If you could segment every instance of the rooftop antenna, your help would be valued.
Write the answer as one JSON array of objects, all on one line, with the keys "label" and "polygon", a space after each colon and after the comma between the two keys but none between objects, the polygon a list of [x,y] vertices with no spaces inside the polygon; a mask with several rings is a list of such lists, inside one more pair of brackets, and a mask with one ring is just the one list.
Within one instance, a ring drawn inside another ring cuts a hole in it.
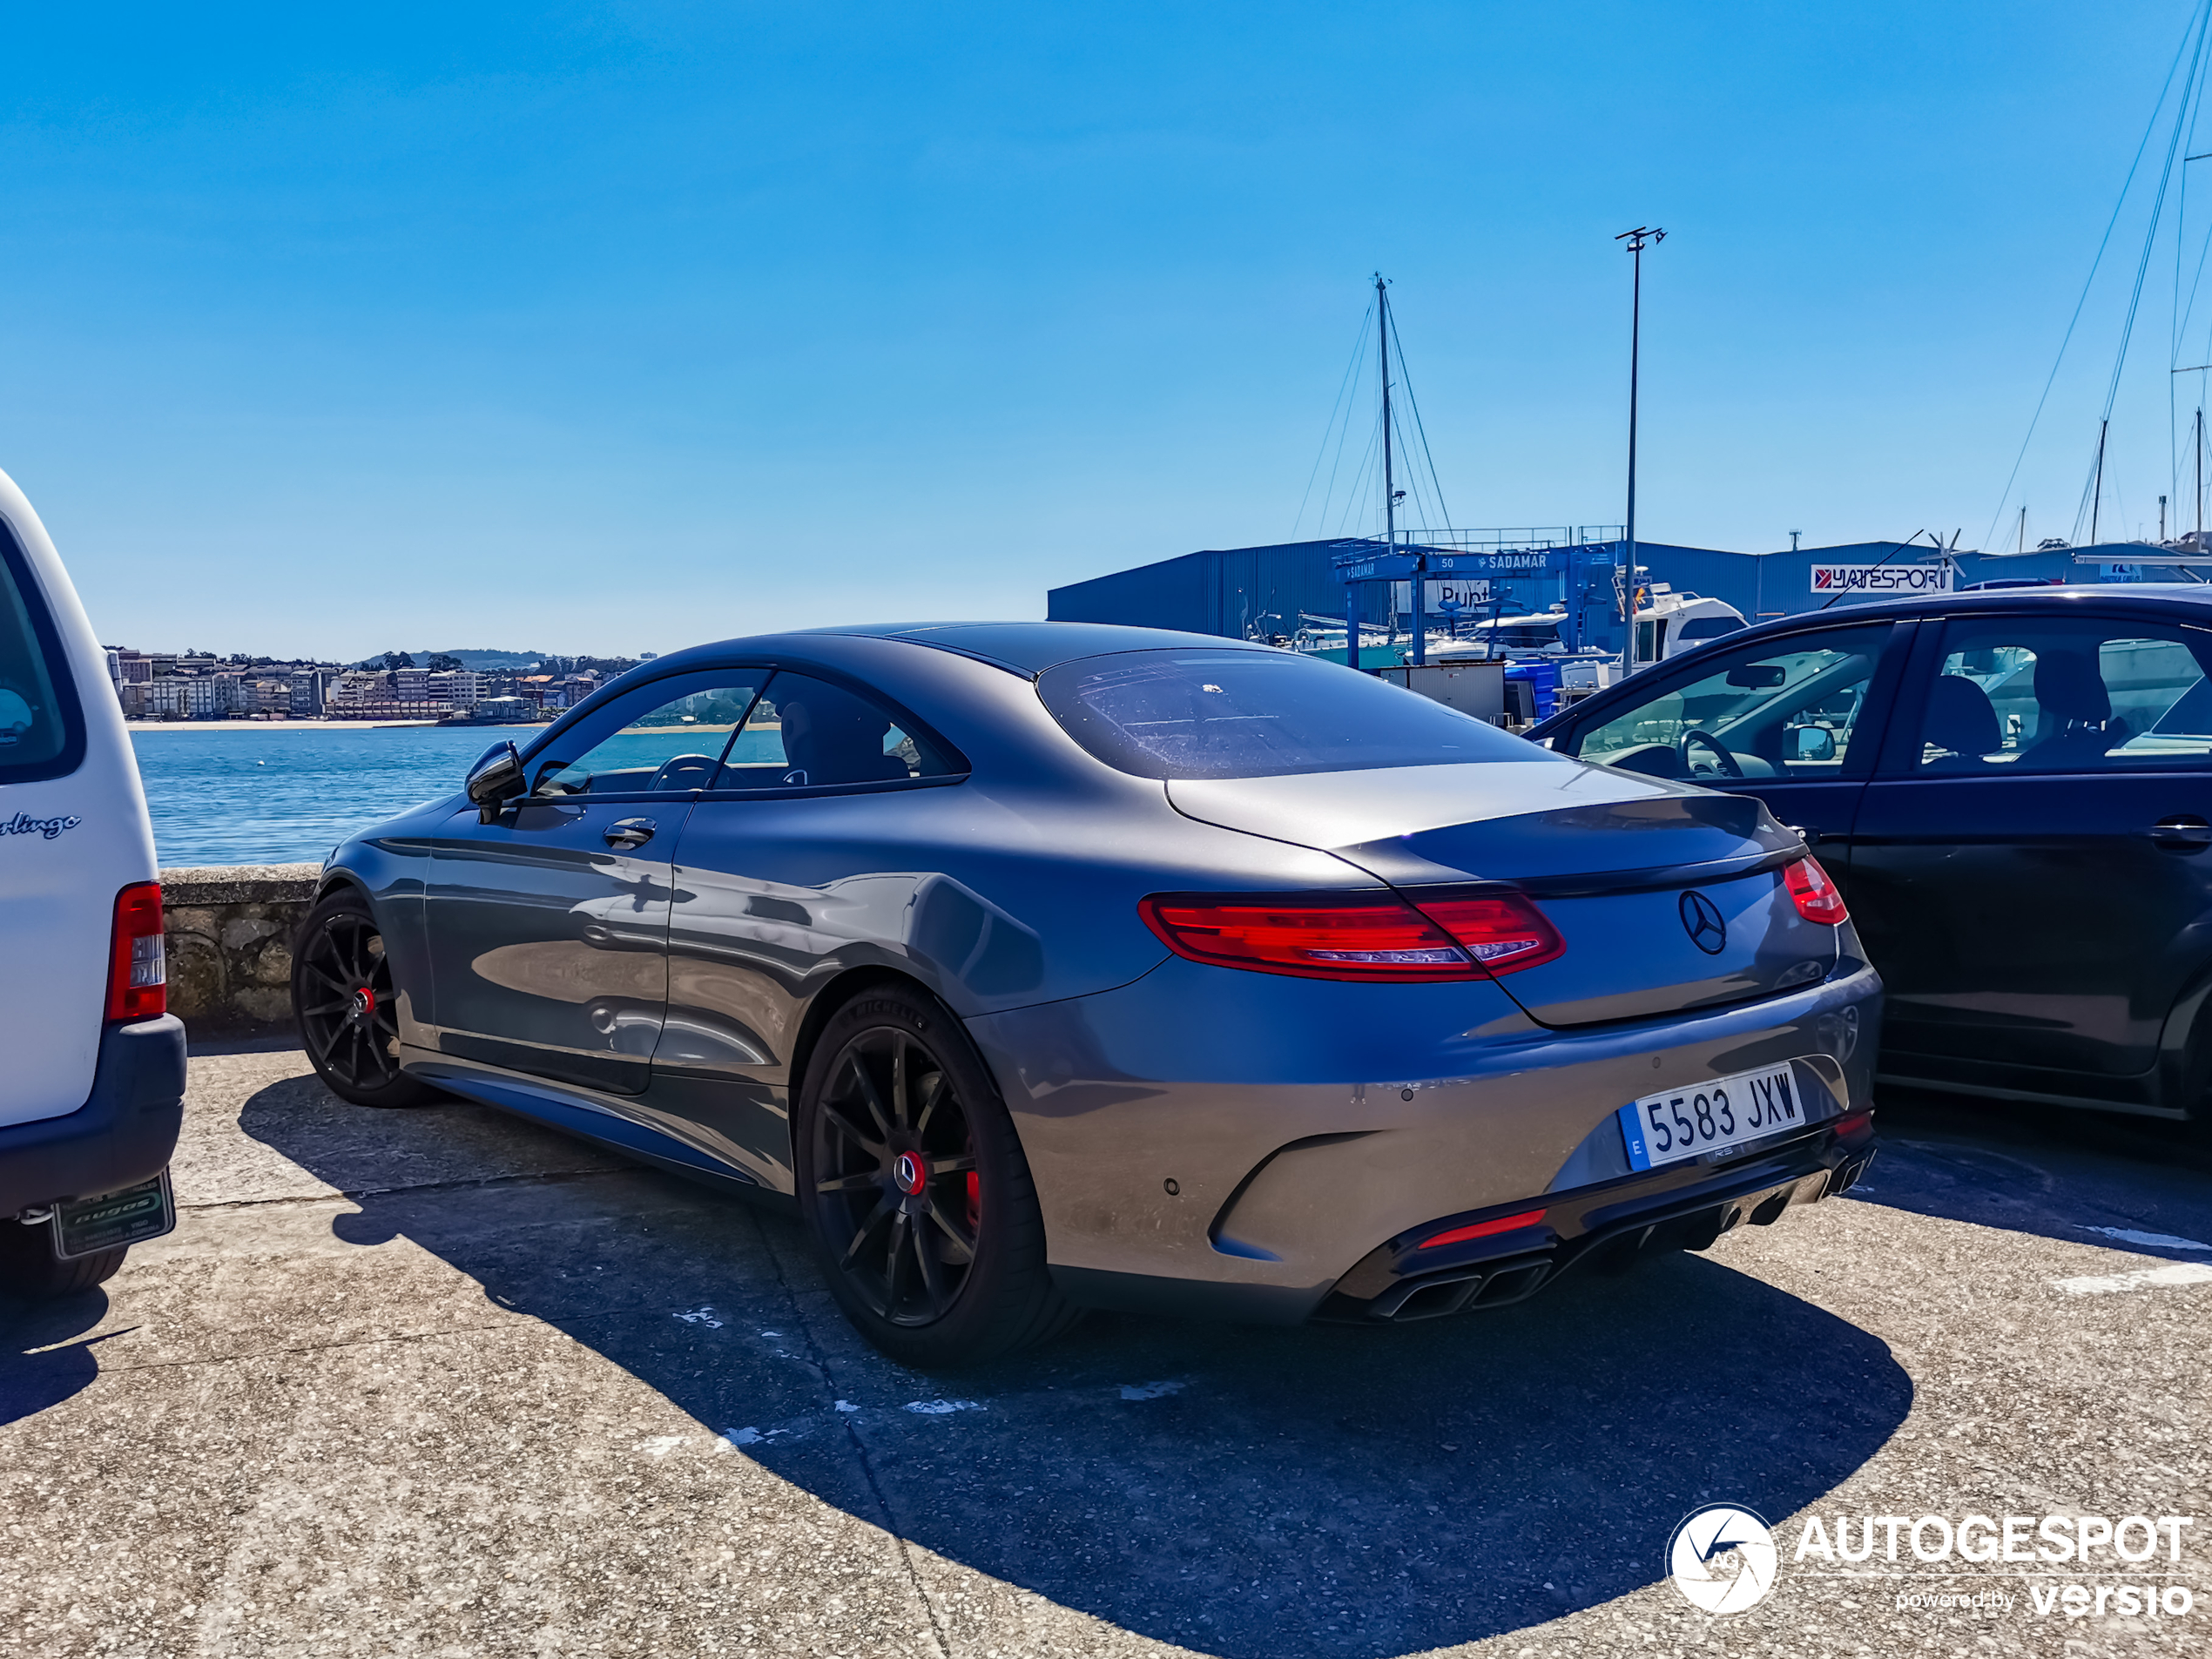
[{"label": "rooftop antenna", "polygon": [[[1663,228],[1641,226],[1618,234],[1614,239],[1625,243],[1633,262],[1631,368],[1626,515],[1624,532],[1629,583],[1633,586],[1636,564],[1635,495],[1640,349],[1641,256],[1646,246],[1663,240],[1668,233]],[[1622,588],[1622,617],[1629,637],[1624,646],[1624,668],[1634,662],[1634,615]]]}]

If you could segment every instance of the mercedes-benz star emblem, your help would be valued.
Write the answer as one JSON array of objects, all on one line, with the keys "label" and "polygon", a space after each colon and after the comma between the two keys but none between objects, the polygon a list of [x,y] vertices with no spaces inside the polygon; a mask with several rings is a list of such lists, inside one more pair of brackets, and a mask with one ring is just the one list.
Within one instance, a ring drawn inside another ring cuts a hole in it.
[{"label": "mercedes-benz star emblem", "polygon": [[1707,954],[1716,954],[1724,948],[1727,941],[1726,924],[1714,903],[1700,892],[1690,890],[1683,894],[1678,906],[1683,924],[1692,942]]}]

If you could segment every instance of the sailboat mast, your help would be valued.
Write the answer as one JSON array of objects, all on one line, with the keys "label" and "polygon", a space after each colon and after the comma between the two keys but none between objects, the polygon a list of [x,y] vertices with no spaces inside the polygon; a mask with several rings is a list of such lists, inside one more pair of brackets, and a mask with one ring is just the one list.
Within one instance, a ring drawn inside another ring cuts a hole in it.
[{"label": "sailboat mast", "polygon": [[1393,468],[1393,442],[1391,412],[1391,386],[1387,338],[1387,300],[1386,281],[1378,273],[1374,279],[1378,299],[1379,360],[1380,383],[1386,541],[1387,552],[1394,555],[1394,485]]},{"label": "sailboat mast", "polygon": [[2109,418],[2101,421],[2099,442],[2097,449],[2093,490],[2092,547],[2099,544],[2098,527],[2101,511],[2101,477]]},{"label": "sailboat mast", "polygon": [[2195,463],[2195,529],[2199,540],[2198,552],[2202,553],[2203,508],[2204,502],[2203,474],[2204,433],[2203,427],[2203,410],[2201,405],[2195,412],[2193,453]]}]

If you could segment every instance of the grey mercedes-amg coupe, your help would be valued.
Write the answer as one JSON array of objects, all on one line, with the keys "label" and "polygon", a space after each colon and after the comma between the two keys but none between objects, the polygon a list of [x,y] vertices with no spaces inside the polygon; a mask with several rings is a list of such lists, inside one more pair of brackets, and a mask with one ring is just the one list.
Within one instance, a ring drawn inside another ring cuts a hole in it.
[{"label": "grey mercedes-amg coupe", "polygon": [[703,644],[637,668],[523,744],[496,744],[455,794],[362,832],[335,850],[295,949],[294,1004],[314,1065],[335,1092],[362,1105],[409,1105],[442,1090],[527,1115],[796,1211],[853,1322],[894,1358],[928,1367],[973,1363],[1056,1332],[1089,1305],[1269,1321],[1416,1319],[1520,1299],[1577,1262],[1615,1269],[1844,1190],[1867,1163],[1880,985],[1822,867],[1757,800],[1579,763],[1358,671],[1258,644],[1124,627],[986,623],[826,629]]}]

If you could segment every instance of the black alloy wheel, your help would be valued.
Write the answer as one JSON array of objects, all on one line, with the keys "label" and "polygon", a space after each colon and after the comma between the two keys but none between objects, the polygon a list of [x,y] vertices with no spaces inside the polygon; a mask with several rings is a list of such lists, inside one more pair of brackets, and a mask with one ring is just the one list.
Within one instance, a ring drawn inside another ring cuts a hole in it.
[{"label": "black alloy wheel", "polygon": [[837,1264],[872,1311],[896,1325],[919,1326],[943,1318],[965,1288],[976,1260],[981,1220],[981,1178],[968,1116],[941,1064],[905,1030],[889,1024],[862,1032],[846,1045],[831,1066],[829,1086],[814,1115],[814,1187],[826,1238],[849,1235]]},{"label": "black alloy wheel", "polygon": [[325,1085],[352,1103],[381,1107],[411,1106],[432,1097],[434,1091],[400,1069],[396,988],[379,925],[360,896],[340,891],[316,907],[303,923],[294,946],[292,995],[295,1020],[311,1062]]},{"label": "black alloy wheel", "polygon": [[967,1366],[1058,1333],[1079,1316],[1055,1291],[1044,1262],[1042,1217],[1013,1124],[980,1057],[952,1015],[916,988],[889,984],[860,995],[833,1015],[814,1049],[793,1130],[801,1204],[836,1298],[862,1334],[896,1360],[929,1369]]}]

